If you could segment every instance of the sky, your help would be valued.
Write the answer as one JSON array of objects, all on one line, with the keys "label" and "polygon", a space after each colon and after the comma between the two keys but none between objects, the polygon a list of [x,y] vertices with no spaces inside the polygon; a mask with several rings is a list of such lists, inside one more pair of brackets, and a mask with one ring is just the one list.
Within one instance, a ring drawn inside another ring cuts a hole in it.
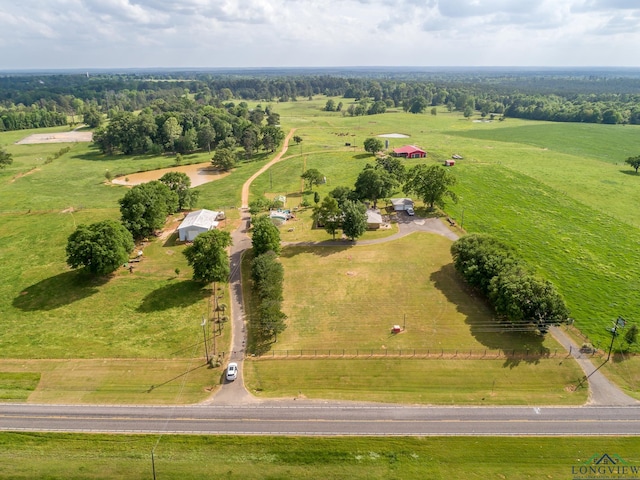
[{"label": "sky", "polygon": [[0,0],[0,70],[92,68],[188,68],[384,66],[607,66],[640,67],[640,0]]}]

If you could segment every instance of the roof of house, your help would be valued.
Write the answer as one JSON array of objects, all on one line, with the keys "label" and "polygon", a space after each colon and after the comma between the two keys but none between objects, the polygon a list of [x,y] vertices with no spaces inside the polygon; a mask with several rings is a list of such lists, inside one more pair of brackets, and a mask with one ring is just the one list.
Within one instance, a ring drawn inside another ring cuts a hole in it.
[{"label": "roof of house", "polygon": [[381,224],[382,222],[382,217],[378,210],[369,209],[366,211],[367,219],[367,223],[370,224]]},{"label": "roof of house", "polygon": [[398,148],[394,149],[393,152],[397,154],[403,154],[422,153],[426,153],[425,151],[413,145],[405,145],[405,146]]},{"label": "roof of house", "polygon": [[409,206],[413,206],[414,202],[412,199],[408,198],[394,198],[390,199],[390,203],[391,202],[393,206],[397,206],[401,205],[404,206],[408,205]]},{"label": "roof of house", "polygon": [[178,230],[194,226],[202,228],[209,229],[218,225],[218,223],[216,220],[220,212],[212,211],[204,209],[191,212],[187,215],[178,228]]}]

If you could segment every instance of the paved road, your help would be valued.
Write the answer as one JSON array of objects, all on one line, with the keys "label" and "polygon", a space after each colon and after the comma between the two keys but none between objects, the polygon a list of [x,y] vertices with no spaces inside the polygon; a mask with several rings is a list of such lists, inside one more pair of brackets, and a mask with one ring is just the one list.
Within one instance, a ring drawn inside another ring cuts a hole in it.
[{"label": "paved road", "polygon": [[530,435],[558,436],[603,435],[640,436],[640,409],[632,407],[426,407],[313,402],[263,402],[259,405],[225,406],[208,405],[171,407],[145,406],[81,406],[8,404],[0,405],[0,430],[23,431],[56,431],[130,433],[170,433],[280,435],[407,435],[426,436],[433,435],[478,436],[482,435],[503,436]]}]

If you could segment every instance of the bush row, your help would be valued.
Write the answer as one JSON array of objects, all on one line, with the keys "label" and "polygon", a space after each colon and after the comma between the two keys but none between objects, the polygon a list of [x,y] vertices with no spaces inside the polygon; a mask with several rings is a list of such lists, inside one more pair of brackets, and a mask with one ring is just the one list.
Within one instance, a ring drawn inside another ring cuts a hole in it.
[{"label": "bush row", "polygon": [[565,302],[550,282],[535,275],[532,270],[511,248],[492,236],[481,234],[470,234],[459,239],[452,245],[451,250],[456,269],[472,287],[478,290],[489,300],[500,320],[520,329],[536,330],[542,334],[546,333],[550,325],[567,322],[569,314]]}]

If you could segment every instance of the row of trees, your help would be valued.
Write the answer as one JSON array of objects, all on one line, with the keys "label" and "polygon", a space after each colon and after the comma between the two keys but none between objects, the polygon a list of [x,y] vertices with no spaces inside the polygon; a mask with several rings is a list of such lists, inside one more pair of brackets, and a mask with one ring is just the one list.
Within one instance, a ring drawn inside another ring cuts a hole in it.
[{"label": "row of trees", "polygon": [[451,250],[456,270],[462,275],[469,285],[481,292],[491,303],[500,319],[518,331],[535,329],[542,334],[546,333],[549,326],[566,322],[570,316],[564,301],[553,285],[548,281],[537,277],[527,265],[516,254],[513,250],[497,239],[489,235],[479,234],[470,234],[459,239],[452,245]]},{"label": "row of trees", "polygon": [[255,256],[251,264],[251,277],[253,282],[254,292],[258,300],[258,305],[254,314],[251,318],[251,330],[255,345],[258,350],[265,348],[267,343],[272,340],[277,340],[277,335],[285,330],[286,326],[285,321],[287,317],[282,310],[284,273],[283,267],[277,258],[281,251],[279,230],[272,222],[268,215],[261,214],[252,217],[252,240],[253,252]]},{"label": "row of trees", "polygon": [[225,108],[199,107],[192,105],[192,109],[159,113],[154,113],[151,108],[147,108],[138,115],[128,112],[115,113],[108,125],[95,131],[94,136],[94,143],[105,154],[132,154],[172,152],[186,153],[201,149],[210,152],[214,148],[234,152],[237,146],[242,146],[247,158],[251,157],[261,148],[272,153],[286,136],[278,126],[279,116],[268,107],[264,110],[259,106],[250,111],[245,103],[238,106],[230,102]]},{"label": "row of trees", "polygon": [[31,129],[67,125],[67,114],[55,111],[51,111],[35,106],[33,107],[15,107],[10,110],[0,110],[0,131],[8,131],[24,129]]},{"label": "row of trees", "polygon": [[[469,108],[484,115],[493,114],[545,120],[602,123],[640,123],[640,79],[626,72],[443,72],[357,71],[330,75],[313,72],[305,73],[288,71],[275,75],[265,72],[214,75],[204,72],[171,72],[150,74],[143,77],[138,74],[54,75],[0,76],[0,110],[7,112],[21,112],[56,117],[55,124],[66,124],[66,116],[87,115],[85,121],[89,118],[91,109],[111,117],[120,112],[134,112],[150,108],[154,114],[191,109],[196,105],[219,108],[232,99],[248,99],[269,102],[295,100],[321,94],[357,101],[346,108],[333,100],[328,101],[325,110],[341,110],[351,115],[380,113],[390,106],[414,113],[422,113],[427,107],[442,106],[463,112]],[[52,118],[28,121],[17,118],[7,121],[6,129],[27,128],[40,122],[50,123]]]}]

